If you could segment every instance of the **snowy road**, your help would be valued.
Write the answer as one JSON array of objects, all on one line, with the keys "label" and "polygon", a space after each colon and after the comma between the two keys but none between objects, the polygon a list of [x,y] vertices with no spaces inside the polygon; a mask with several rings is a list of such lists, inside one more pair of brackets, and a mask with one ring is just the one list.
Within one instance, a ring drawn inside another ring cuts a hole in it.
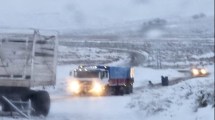
[{"label": "snowy road", "polygon": [[[139,120],[145,118],[145,115],[141,112],[136,111],[132,109],[129,103],[133,103],[133,99],[140,95],[141,91],[147,91],[149,90],[156,91],[155,93],[161,89],[161,93],[166,87],[162,87],[160,81],[160,75],[168,75],[170,79],[170,85],[183,84],[186,80],[190,81],[192,77],[187,74],[183,74],[172,69],[164,70],[157,70],[146,68],[136,68],[136,73],[135,71],[136,77],[134,86],[134,93],[130,95],[120,96],[106,96],[98,97],[86,96],[76,97],[68,95],[52,95],[52,105],[50,113],[46,120],[59,120],[57,119],[70,120],[74,119],[77,120],[121,120],[119,119],[128,120]],[[148,85],[148,80],[151,80],[154,84],[156,89],[152,90]],[[152,92],[152,96],[148,93],[146,93],[145,97],[149,99],[145,100],[147,101],[151,99],[153,102],[153,98],[150,98],[153,96],[154,92]],[[66,67],[62,67],[59,69],[67,70],[64,68],[69,68],[68,66]],[[154,74],[148,74],[146,73],[153,71]],[[146,74],[140,74],[142,73],[142,72]],[[67,73],[66,71],[65,74]]]},{"label": "snowy road", "polygon": [[126,120],[137,120],[139,119],[138,115],[135,115],[136,113],[130,109],[126,108],[128,101],[132,98],[129,96],[109,96],[105,97],[70,97],[66,99],[62,100],[56,100],[52,102],[52,108],[49,115],[47,119],[66,119],[85,120],[117,120],[121,119]]},{"label": "snowy road", "polygon": [[[211,79],[213,75],[207,77],[199,78],[194,78],[188,79],[189,77],[184,74],[179,72],[175,69],[165,69],[159,70],[147,68],[137,67],[135,69],[135,74],[134,93],[130,95],[118,96],[106,96],[98,97],[86,96],[76,97],[72,96],[65,92],[65,78],[69,75],[69,70],[73,69],[74,66],[58,66],[58,80],[55,89],[47,89],[50,93],[52,102],[50,111],[49,115],[45,118],[41,117],[33,117],[30,119],[39,120],[43,119],[48,120],[122,120],[139,120],[143,119],[150,120],[156,120],[162,116],[166,120],[179,120],[180,116],[184,115],[190,118],[186,120],[192,120],[196,119],[205,120],[200,118],[206,114],[208,117],[208,120],[212,120],[213,116],[208,116],[211,110],[209,107],[205,109],[207,112],[194,114],[192,111],[192,107],[194,106],[193,102],[195,99],[195,94],[191,95],[190,99],[185,98],[182,96],[189,94],[189,85],[193,87],[193,91],[198,91],[200,88],[197,86],[201,86],[201,90],[205,86],[212,85],[210,84],[215,82]],[[162,87],[160,84],[161,81],[160,78],[161,75],[168,76],[172,85],[168,87]],[[150,112],[159,108],[164,109],[164,111],[160,111],[160,114],[151,114]],[[153,90],[147,85],[150,79],[156,85]],[[14,118],[3,117],[2,120],[13,120]],[[210,68],[211,73],[213,73],[213,65]],[[181,112],[177,114],[177,109],[181,110]],[[175,94],[176,91],[181,91],[177,94]],[[22,117],[17,119],[23,119]],[[165,95],[162,93],[166,93]],[[166,102],[170,101],[170,103]]]},{"label": "snowy road", "polygon": [[[61,92],[56,94],[55,91],[51,91],[51,95],[52,103],[50,113],[46,119],[49,120],[53,120],[51,119],[57,120],[59,119],[68,120],[72,119],[77,120],[117,120],[121,119],[126,120],[139,120],[140,118],[135,111],[132,110],[127,107],[128,103],[131,99],[132,95],[118,96],[106,96],[98,97],[86,96],[76,97],[72,96],[67,93],[66,94],[64,89],[62,89],[65,84],[65,79],[68,75],[70,70],[71,70],[75,67],[74,66],[70,66],[64,65],[66,66],[59,66],[58,69],[58,80],[57,82],[58,86],[56,86],[57,91],[61,90]],[[143,84],[136,81],[135,88],[137,84]]]},{"label": "snowy road", "polygon": [[[184,75],[174,70],[156,70],[151,69],[147,68],[143,68],[139,67],[141,68],[136,68],[135,72],[136,76],[134,87],[134,93],[130,95],[120,96],[111,96],[93,97],[87,96],[77,97],[71,96],[67,94],[64,93],[56,95],[55,93],[51,93],[52,102],[51,109],[49,116],[46,118],[47,120],[58,119],[71,120],[69,119],[82,120],[121,120],[119,119],[128,120],[139,120],[143,118],[144,117],[142,114],[135,111],[131,109],[128,105],[128,104],[135,95],[140,91],[138,88],[143,88],[147,87],[148,83],[148,79],[149,80],[156,84],[160,84],[160,75],[168,75],[171,80]],[[69,72],[73,66],[60,66],[58,69],[58,74],[59,72],[58,79],[60,80],[67,76]],[[153,71],[155,75],[151,74],[147,74],[150,72]],[[174,74],[169,74],[170,72],[170,71]],[[58,87],[62,89],[62,86]],[[145,73],[144,75],[140,73]]]}]

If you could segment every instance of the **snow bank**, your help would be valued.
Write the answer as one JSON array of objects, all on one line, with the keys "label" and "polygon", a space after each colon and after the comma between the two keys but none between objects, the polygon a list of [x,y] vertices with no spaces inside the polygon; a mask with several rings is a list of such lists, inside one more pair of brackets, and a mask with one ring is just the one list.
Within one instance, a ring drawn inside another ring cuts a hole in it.
[{"label": "snow bank", "polygon": [[135,67],[135,82],[134,86],[136,87],[146,85],[148,85],[148,81],[151,81],[153,83],[161,83],[161,78],[162,74],[164,76],[168,76],[169,80],[179,77],[185,76],[184,75],[184,74],[177,71],[177,69],[157,69],[147,68],[139,67]]},{"label": "snow bank", "polygon": [[[143,89],[137,94],[133,96],[129,104],[128,103],[128,108],[130,108],[141,114],[147,120],[155,120],[159,119],[172,120],[182,120],[180,119],[189,120],[213,120],[214,118],[213,114],[214,112],[214,108],[212,108],[213,102],[208,105],[209,106],[201,108],[200,109],[198,100],[201,96],[201,92],[203,91],[209,93],[210,93],[211,97],[207,99],[212,99],[212,101],[215,99],[213,98],[214,92],[214,66],[208,66],[208,69],[211,73],[211,75],[207,77],[198,78],[194,78],[187,81],[185,81],[175,85],[161,88],[157,89],[158,88],[149,88]],[[144,76],[143,73],[142,76]]]}]

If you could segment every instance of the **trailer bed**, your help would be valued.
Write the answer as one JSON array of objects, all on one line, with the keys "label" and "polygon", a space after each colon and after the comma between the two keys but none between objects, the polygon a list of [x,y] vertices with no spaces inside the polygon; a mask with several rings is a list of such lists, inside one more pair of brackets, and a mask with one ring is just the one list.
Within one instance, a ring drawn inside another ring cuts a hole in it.
[{"label": "trailer bed", "polygon": [[[14,32],[14,29],[11,33],[8,29],[4,31],[0,29],[0,63],[0,86],[7,86],[24,87],[45,86],[50,85],[54,85],[56,81],[56,75],[57,53],[57,34],[53,32],[47,32],[43,32],[36,30],[29,30],[31,32],[23,33],[19,31],[19,33]],[[53,33],[55,34],[49,34]]]}]

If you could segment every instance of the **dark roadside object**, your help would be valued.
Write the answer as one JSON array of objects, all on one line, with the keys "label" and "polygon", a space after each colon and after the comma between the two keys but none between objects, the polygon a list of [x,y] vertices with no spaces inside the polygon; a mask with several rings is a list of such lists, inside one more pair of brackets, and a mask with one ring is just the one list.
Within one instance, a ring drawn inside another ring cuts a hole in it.
[{"label": "dark roadside object", "polygon": [[150,87],[153,87],[155,85],[150,81],[148,81]]},{"label": "dark roadside object", "polygon": [[162,87],[163,86],[168,86],[169,85],[169,81],[167,76],[163,77],[165,76],[161,76]]}]

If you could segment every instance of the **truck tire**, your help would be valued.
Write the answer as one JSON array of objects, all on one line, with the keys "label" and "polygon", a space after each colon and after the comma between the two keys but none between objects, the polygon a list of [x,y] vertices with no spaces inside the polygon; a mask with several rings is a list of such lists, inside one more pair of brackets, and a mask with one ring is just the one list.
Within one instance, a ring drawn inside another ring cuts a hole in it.
[{"label": "truck tire", "polygon": [[117,95],[117,91],[116,87],[110,86],[109,87],[109,94],[112,95]]},{"label": "truck tire", "polygon": [[128,94],[133,93],[133,85],[132,84],[128,84],[125,89],[126,89],[126,92],[124,93]]},{"label": "truck tire", "polygon": [[125,94],[130,94],[130,85],[127,85],[125,88]]},{"label": "truck tire", "polygon": [[2,96],[4,96],[10,100],[19,101],[21,99],[22,101],[22,97],[27,95],[25,94],[28,93],[29,93],[29,88],[23,87],[11,87],[1,86],[0,89],[0,103],[2,107],[2,111],[7,112],[14,111],[13,107],[12,109],[11,107],[3,98]]},{"label": "truck tire", "polygon": [[122,86],[120,87],[119,88],[119,95],[123,95],[122,96],[126,93],[126,87]]},{"label": "truck tire", "polygon": [[32,93],[30,97],[31,103],[32,109],[33,107],[32,115],[39,116],[41,115],[46,116],[48,115],[50,107],[50,97],[48,93],[49,92],[43,91],[34,91],[36,92]]},{"label": "truck tire", "polygon": [[106,96],[111,94],[110,87],[107,85],[106,84],[104,91],[103,96]]},{"label": "truck tire", "polygon": [[112,94],[114,95],[118,95],[118,90],[116,86],[114,87],[112,87]]},{"label": "truck tire", "polygon": [[12,110],[11,109],[9,105],[7,105],[9,104],[4,101],[1,102],[2,108],[3,113],[4,112],[8,112]]}]

